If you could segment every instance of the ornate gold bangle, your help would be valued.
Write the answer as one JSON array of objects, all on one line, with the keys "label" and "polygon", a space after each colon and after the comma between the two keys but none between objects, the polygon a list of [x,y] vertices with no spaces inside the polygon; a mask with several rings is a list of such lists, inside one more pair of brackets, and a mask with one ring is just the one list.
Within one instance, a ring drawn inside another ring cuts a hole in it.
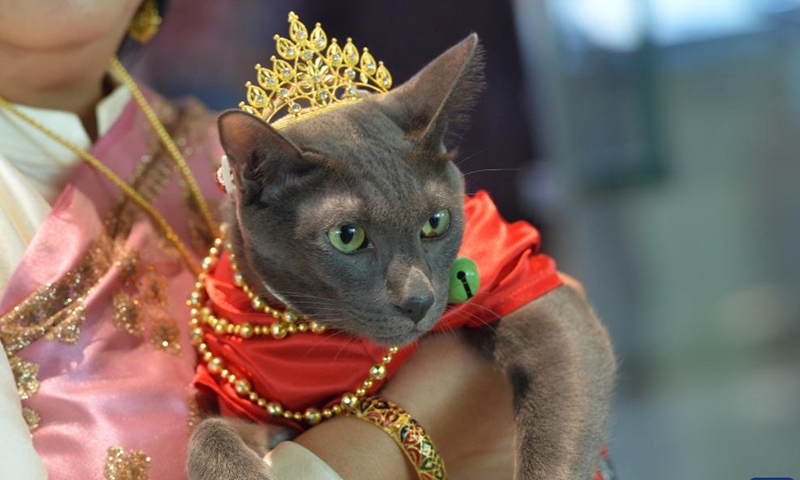
[{"label": "ornate gold bangle", "polygon": [[401,448],[414,467],[420,480],[446,480],[447,476],[443,460],[430,438],[425,431],[410,414],[391,402],[372,396],[360,399],[356,404],[345,405],[344,410],[345,414],[370,422],[388,433]]}]

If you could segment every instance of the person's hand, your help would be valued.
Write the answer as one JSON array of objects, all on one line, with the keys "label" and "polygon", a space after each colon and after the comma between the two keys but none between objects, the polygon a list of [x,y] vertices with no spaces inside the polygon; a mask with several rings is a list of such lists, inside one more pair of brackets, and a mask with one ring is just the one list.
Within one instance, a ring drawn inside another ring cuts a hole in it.
[{"label": "person's hand", "polygon": [[[456,333],[437,333],[424,338],[417,353],[400,369],[379,395],[396,403],[411,414],[425,429],[442,455],[450,478],[454,480],[487,479],[511,479],[513,471],[513,423],[511,387],[502,372],[496,370],[491,361]],[[336,417],[306,432],[295,440],[313,452],[347,480],[415,480],[417,476],[404,454],[387,433],[363,420],[345,417]]]},{"label": "person's hand", "polygon": [[422,341],[419,352],[409,360],[384,389],[381,394],[406,408],[426,429],[443,457],[450,478],[456,480],[511,479],[513,475],[514,455],[514,424],[511,386],[504,373],[495,367],[492,361],[459,335],[451,333],[436,333],[428,336]]}]

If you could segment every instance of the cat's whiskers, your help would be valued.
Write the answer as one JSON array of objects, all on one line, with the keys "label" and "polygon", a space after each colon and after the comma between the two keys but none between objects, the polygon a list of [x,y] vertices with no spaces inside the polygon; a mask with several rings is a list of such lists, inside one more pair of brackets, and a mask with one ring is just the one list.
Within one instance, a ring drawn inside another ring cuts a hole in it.
[{"label": "cat's whiskers", "polygon": [[[489,327],[492,331],[496,332],[496,327],[489,321],[487,321],[475,314],[467,311],[460,311],[455,314],[460,315],[463,317],[461,318],[466,317],[473,320],[477,320],[482,326]],[[492,310],[486,307],[481,305],[475,304],[477,306],[492,314],[496,318],[502,318]]]},{"label": "cat's whiskers", "polygon": [[486,168],[484,169],[475,170],[463,173],[463,177],[467,177],[471,175],[479,173],[496,172],[517,172],[521,169],[517,168]]},{"label": "cat's whiskers", "polygon": [[468,156],[454,163],[460,168],[461,165],[466,162],[481,155],[487,151],[487,149],[483,148]]},{"label": "cat's whiskers", "polygon": [[338,335],[343,335],[347,332],[340,330],[335,330],[331,331],[326,331],[325,335],[320,337],[317,342],[306,351],[305,357],[309,356],[318,346],[323,345],[330,339],[334,338]]}]

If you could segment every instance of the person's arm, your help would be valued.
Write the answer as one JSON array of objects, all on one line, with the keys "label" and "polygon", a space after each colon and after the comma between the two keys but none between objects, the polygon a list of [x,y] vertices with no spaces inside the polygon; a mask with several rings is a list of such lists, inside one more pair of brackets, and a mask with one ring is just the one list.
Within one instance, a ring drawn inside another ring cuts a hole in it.
[{"label": "person's arm", "polygon": [[[442,455],[450,478],[464,480],[493,478],[499,480],[513,478],[513,423],[511,387],[504,375],[493,366],[492,362],[461,336],[454,333],[438,333],[424,338],[417,353],[400,370],[378,395],[394,402],[410,413],[425,429]],[[417,480],[417,476],[403,452],[385,431],[361,420],[348,417],[337,417],[312,428],[295,439],[329,465],[345,480]]]}]

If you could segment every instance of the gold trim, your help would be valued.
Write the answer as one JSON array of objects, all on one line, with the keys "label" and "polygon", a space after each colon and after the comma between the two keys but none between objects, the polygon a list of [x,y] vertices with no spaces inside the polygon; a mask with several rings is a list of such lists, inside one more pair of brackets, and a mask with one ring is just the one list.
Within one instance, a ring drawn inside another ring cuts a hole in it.
[{"label": "gold trim", "polygon": [[105,466],[103,471],[104,475],[107,480],[149,480],[149,469],[151,465],[151,459],[143,450],[130,450],[126,452],[124,448],[117,446],[113,446],[108,449]]},{"label": "gold trim", "polygon": [[28,426],[30,431],[32,432],[38,428],[41,417],[39,413],[27,407],[23,407],[22,412],[23,417],[26,422]]}]

